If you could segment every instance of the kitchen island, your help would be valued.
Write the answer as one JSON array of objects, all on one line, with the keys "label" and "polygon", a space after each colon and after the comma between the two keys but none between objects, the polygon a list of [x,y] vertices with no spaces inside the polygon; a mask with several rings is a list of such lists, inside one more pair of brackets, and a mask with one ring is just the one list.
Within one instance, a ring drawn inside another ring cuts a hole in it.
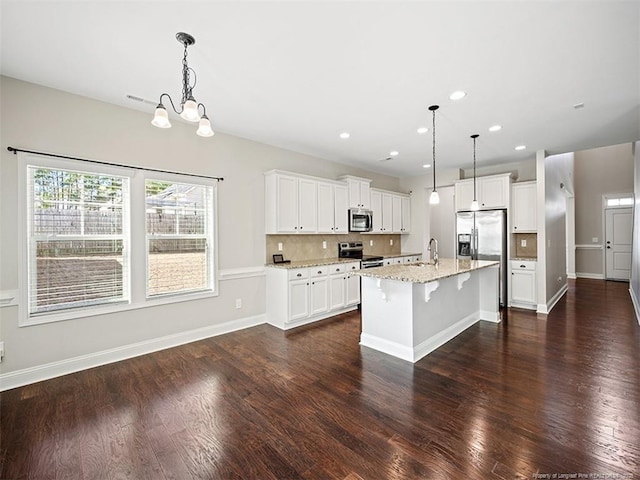
[{"label": "kitchen island", "polygon": [[472,260],[441,259],[437,265],[420,262],[412,264],[396,265],[360,270],[350,273],[362,277],[362,329],[360,344],[411,362],[417,361],[480,320],[499,322],[499,262]]}]

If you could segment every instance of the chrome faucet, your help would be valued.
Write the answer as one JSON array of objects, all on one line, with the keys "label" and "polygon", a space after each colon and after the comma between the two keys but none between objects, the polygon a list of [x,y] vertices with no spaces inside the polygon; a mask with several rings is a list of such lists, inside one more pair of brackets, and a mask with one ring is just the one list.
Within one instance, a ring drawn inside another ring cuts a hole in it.
[{"label": "chrome faucet", "polygon": [[[430,252],[429,256],[431,260],[431,256],[433,256],[433,265],[437,265],[439,261],[438,248],[438,243],[436,239],[432,237],[429,241],[428,246],[428,251]],[[432,248],[432,243],[434,243],[436,248]]]}]

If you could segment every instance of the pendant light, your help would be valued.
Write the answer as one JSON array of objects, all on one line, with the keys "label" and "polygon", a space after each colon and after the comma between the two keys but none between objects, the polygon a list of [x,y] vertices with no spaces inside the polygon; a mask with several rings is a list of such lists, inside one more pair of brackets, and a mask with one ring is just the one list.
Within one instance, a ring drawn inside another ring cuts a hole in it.
[{"label": "pendant light", "polygon": [[433,105],[428,107],[432,114],[432,136],[433,142],[432,140],[433,149],[432,147],[433,163],[433,190],[430,196],[429,203],[433,205],[440,203],[439,195],[436,189],[436,138],[435,117],[436,111],[440,107],[437,105]]},{"label": "pendant light", "polygon": [[479,210],[479,204],[477,200],[476,191],[476,140],[479,136],[479,134],[474,134],[469,137],[473,139],[473,164],[474,174],[473,178],[474,184],[474,191],[473,200],[470,208],[473,212]]},{"label": "pendant light", "polygon": [[[167,111],[162,102],[163,97],[167,97],[174,111],[184,119],[191,122],[198,122],[197,135],[204,137],[210,137],[214,135],[210,121],[206,114],[206,107],[201,103],[197,103],[193,95],[193,90],[196,83],[196,76],[195,71],[188,66],[187,59],[187,48],[195,43],[195,38],[189,34],[182,32],[176,34],[177,41],[184,45],[184,54],[182,64],[182,96],[180,104],[180,110],[176,109],[173,101],[170,95],[166,93],[161,94],[159,103],[156,108],[154,117],[151,124],[159,128],[170,128],[171,124],[169,120]],[[190,73],[193,73],[194,80],[192,85],[190,82]],[[200,107],[202,107],[203,114],[200,116]]]}]

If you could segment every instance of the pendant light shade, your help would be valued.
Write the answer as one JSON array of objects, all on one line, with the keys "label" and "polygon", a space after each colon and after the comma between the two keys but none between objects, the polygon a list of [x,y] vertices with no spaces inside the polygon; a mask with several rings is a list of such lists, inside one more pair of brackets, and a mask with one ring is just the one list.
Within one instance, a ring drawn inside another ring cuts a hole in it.
[{"label": "pendant light shade", "polygon": [[205,137],[210,137],[214,135],[214,133],[211,127],[210,121],[206,115],[202,115],[199,121],[199,127],[196,133],[200,136]]},{"label": "pendant light shade", "polygon": [[439,204],[439,195],[436,189],[436,131],[435,114],[439,107],[438,105],[433,105],[428,108],[432,113],[432,140],[433,170],[433,190],[430,196],[429,203],[432,205]]},{"label": "pendant light shade", "polygon": [[154,117],[151,123],[155,126],[159,128],[170,128],[171,124],[168,118],[168,114],[165,108],[161,102],[157,107],[155,111]]},{"label": "pendant light shade", "polygon": [[200,117],[198,111],[198,106],[193,96],[190,96],[184,104],[182,105],[183,109],[180,115],[183,119],[191,122],[195,122],[199,121]]},{"label": "pendant light shade", "polygon": [[474,134],[470,136],[473,140],[473,162],[474,174],[473,179],[474,193],[473,200],[470,207],[471,211],[475,211],[479,210],[479,202],[477,201],[476,190],[477,192],[476,185],[476,140],[479,136],[479,134]]}]

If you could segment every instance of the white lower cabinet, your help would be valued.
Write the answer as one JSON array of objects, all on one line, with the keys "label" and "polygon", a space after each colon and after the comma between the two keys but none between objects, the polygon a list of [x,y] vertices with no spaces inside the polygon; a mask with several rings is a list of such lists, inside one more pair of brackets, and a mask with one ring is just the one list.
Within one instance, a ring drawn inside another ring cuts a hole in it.
[{"label": "white lower cabinet", "polygon": [[361,268],[358,262],[352,262],[303,268],[289,269],[270,267],[266,268],[267,306],[267,322],[282,329],[292,328],[348,311],[356,308],[360,301],[360,276],[349,276],[347,272]]},{"label": "white lower cabinet", "polygon": [[531,309],[535,310],[537,306],[536,261],[522,261],[516,260],[511,262],[511,271],[510,306]]}]

